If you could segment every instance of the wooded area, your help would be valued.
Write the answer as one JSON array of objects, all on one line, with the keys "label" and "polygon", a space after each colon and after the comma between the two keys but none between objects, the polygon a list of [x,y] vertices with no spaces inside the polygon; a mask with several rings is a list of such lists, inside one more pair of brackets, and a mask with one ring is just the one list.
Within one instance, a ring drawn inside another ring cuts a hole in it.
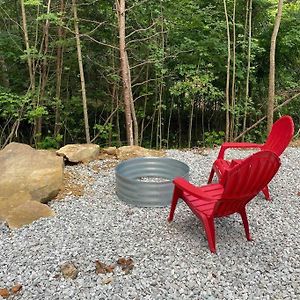
[{"label": "wooded area", "polygon": [[[55,148],[67,143],[93,142],[101,146],[135,144],[153,148],[208,146],[227,140],[259,141],[264,139],[273,121],[278,115],[289,114],[294,118],[297,133],[299,121],[300,93],[300,0],[244,0],[204,1],[182,0],[71,0],[0,0],[0,146],[3,147],[11,141],[18,141],[44,148]],[[252,130],[246,130],[257,124]]]}]

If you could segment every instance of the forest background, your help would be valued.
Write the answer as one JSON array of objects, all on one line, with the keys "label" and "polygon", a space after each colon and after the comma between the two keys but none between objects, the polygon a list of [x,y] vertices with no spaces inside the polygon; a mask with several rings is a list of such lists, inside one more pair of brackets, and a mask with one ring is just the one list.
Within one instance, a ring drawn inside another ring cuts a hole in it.
[{"label": "forest background", "polygon": [[71,0],[0,0],[0,147],[12,141],[27,143],[42,148],[57,148],[67,143],[93,142],[101,146],[133,144],[154,148],[209,146],[229,140],[262,141],[267,136],[266,124],[269,101],[270,49],[279,3],[283,2],[279,32],[276,40],[274,118],[284,114],[292,115],[298,135],[300,103],[300,1],[248,0],[201,1],[187,0]]}]

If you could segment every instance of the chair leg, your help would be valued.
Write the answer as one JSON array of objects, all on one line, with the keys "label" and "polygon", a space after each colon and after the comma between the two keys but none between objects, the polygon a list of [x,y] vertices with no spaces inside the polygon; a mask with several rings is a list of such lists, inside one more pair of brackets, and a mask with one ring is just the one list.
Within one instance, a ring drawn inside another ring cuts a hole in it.
[{"label": "chair leg", "polygon": [[213,166],[212,168],[209,176],[208,183],[207,181],[208,184],[211,183],[214,176],[214,172],[215,173]]},{"label": "chair leg", "polygon": [[204,217],[202,220],[206,234],[208,242],[208,243],[210,250],[212,253],[216,253],[215,235],[215,231],[214,220],[215,219],[211,218]]},{"label": "chair leg", "polygon": [[268,186],[267,186],[263,188],[262,191],[264,195],[266,200],[271,201],[270,195],[269,192]]},{"label": "chair leg", "polygon": [[178,202],[179,197],[180,197],[181,192],[175,185],[174,189],[171,205],[170,211],[168,219],[168,222],[172,222],[174,217],[174,213]]},{"label": "chair leg", "polygon": [[249,228],[249,224],[248,221],[245,206],[241,212],[240,210],[240,214],[243,222],[244,227],[247,240],[250,241],[252,240],[250,234]]}]

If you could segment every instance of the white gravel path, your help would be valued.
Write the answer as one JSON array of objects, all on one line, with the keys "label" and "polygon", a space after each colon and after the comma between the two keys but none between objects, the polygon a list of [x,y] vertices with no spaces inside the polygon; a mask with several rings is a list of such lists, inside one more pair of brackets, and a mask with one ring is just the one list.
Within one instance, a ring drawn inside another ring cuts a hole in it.
[{"label": "white gravel path", "polygon": [[[18,230],[10,231],[4,225],[0,226],[0,288],[9,287],[19,282],[23,287],[20,293],[10,298],[27,300],[84,299],[200,299],[300,299],[300,233],[299,228],[300,198],[297,194],[300,190],[300,173],[299,168],[300,148],[288,148],[281,158],[282,164],[279,172],[269,186],[273,202],[265,201],[262,195],[258,195],[248,206],[248,213],[251,232],[254,242],[247,242],[239,215],[216,220],[217,246],[217,255],[210,254],[202,225],[182,202],[176,210],[174,222],[170,225],[166,222],[169,208],[142,208],[130,207],[119,201],[115,195],[114,169],[95,172],[95,165],[101,167],[105,162],[99,161],[84,165],[68,167],[85,176],[91,176],[95,182],[85,181],[86,189],[83,197],[68,196],[60,201],[54,201],[49,204],[56,211],[57,217],[39,220]],[[187,162],[191,169],[191,182],[205,184],[212,162],[217,157],[218,148],[201,155],[191,151],[168,150],[168,156]],[[95,261],[99,260],[107,264],[114,264],[119,257],[132,258],[135,264],[131,274],[126,275],[120,268],[116,268],[115,273],[105,275],[95,274]],[[60,274],[60,266],[66,262],[73,262],[79,270],[78,276],[75,280],[63,278]],[[245,155],[244,152],[232,151],[233,155]],[[85,178],[80,177],[79,184]]]}]

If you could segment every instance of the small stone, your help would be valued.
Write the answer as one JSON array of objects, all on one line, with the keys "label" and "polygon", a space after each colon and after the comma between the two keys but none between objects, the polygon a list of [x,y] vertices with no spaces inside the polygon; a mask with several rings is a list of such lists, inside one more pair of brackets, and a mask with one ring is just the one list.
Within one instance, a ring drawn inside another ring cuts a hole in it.
[{"label": "small stone", "polygon": [[111,277],[106,277],[108,278],[104,278],[101,283],[104,284],[109,284],[113,282],[113,278]]},{"label": "small stone", "polygon": [[104,148],[103,151],[105,153],[109,155],[116,155],[117,149],[116,147],[106,147],[108,148]]}]

